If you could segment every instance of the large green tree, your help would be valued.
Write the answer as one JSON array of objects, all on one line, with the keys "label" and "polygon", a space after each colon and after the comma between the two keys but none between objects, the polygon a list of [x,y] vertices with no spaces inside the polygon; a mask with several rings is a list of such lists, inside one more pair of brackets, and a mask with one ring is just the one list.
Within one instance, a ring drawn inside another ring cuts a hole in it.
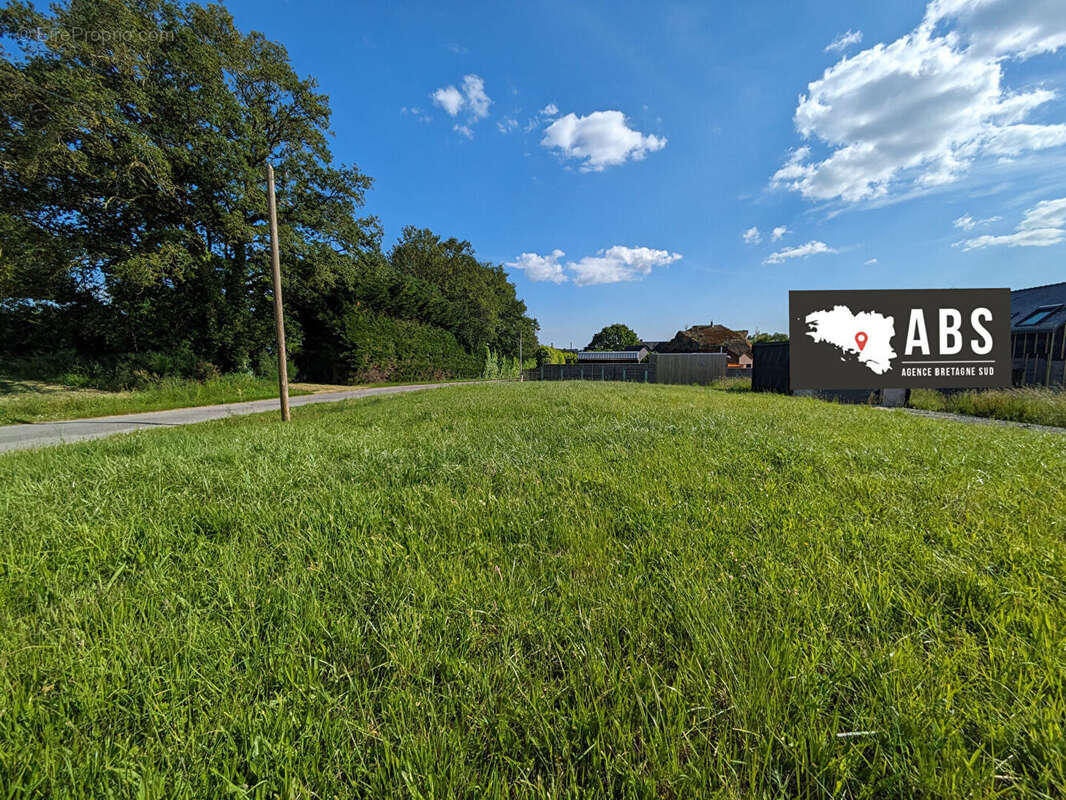
[{"label": "large green tree", "polygon": [[[73,348],[89,359],[181,351],[230,371],[269,361],[273,343],[264,168],[271,161],[277,174],[280,246],[290,347],[307,376],[342,379],[348,364],[366,365],[372,353],[394,353],[399,361],[418,347],[379,338],[409,335],[481,356],[487,348],[507,356],[536,347],[536,327],[501,267],[478,261],[470,243],[410,227],[386,257],[377,220],[358,216],[371,181],[355,167],[336,164],[328,146],[330,108],[313,80],[296,75],[282,46],[257,33],[241,34],[226,9],[167,0],[72,0],[45,13],[27,2],[13,2],[0,9],[0,341],[0,355]],[[410,366],[391,364],[388,369],[399,374]],[[419,324],[392,326],[387,318]]]},{"label": "large green tree", "polygon": [[291,339],[298,350],[304,323],[354,292],[362,262],[380,249],[377,222],[356,216],[371,181],[353,166],[335,166],[327,142],[330,114],[327,98],[291,68],[284,48],[256,33],[241,34],[223,7],[186,5],[168,0],[74,0],[47,13],[19,1],[0,8],[0,35],[13,45],[0,62],[0,229],[5,245],[0,260],[0,295],[7,309],[22,307],[40,315],[63,310],[72,343],[120,352],[165,349],[181,340],[224,369],[242,366],[269,349],[272,336],[263,168],[270,159],[278,175],[280,238]]},{"label": "large green tree", "polygon": [[496,352],[517,357],[521,340],[526,354],[531,354],[536,346],[537,321],[528,317],[525,303],[517,297],[515,289],[502,267],[478,260],[470,243],[452,238],[444,240],[429,230],[408,226],[390,253],[390,262],[400,272],[436,287],[450,305],[450,320],[444,325],[470,350],[479,350],[487,346]]},{"label": "large green tree", "polygon": [[586,350],[603,351],[617,351],[640,344],[640,339],[632,329],[621,323],[606,326],[594,335]]}]

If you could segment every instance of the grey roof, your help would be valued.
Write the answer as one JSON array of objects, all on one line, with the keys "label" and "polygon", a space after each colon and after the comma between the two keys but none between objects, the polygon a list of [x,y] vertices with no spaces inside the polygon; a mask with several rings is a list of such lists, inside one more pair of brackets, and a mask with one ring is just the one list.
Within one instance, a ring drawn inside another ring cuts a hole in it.
[{"label": "grey roof", "polygon": [[[1011,333],[1043,332],[1055,330],[1066,324],[1066,282],[1011,291]],[[1058,309],[1035,325],[1017,326],[1020,322],[1041,307],[1060,305]]]},{"label": "grey roof", "polygon": [[577,355],[579,361],[598,361],[602,362],[619,361],[640,361],[647,353],[647,349],[643,347],[637,350],[630,349],[619,351],[581,351]]}]

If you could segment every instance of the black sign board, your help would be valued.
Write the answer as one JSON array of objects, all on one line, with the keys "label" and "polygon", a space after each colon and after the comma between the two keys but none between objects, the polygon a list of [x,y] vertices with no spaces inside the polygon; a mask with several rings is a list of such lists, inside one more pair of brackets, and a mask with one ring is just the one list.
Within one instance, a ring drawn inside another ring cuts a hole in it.
[{"label": "black sign board", "polygon": [[1011,385],[1010,320],[1010,289],[790,291],[790,362],[792,389],[966,388],[1007,387]]}]

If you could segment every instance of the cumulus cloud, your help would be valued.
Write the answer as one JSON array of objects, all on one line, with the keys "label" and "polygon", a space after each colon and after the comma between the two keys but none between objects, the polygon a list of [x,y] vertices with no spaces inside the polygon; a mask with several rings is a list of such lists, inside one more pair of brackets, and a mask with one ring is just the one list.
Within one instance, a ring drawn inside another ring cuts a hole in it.
[{"label": "cumulus cloud", "polygon": [[462,108],[464,103],[464,99],[462,94],[455,86],[447,86],[449,87],[439,88],[433,92],[431,96],[434,103],[442,108],[451,116],[456,116]]},{"label": "cumulus cloud", "polygon": [[574,282],[579,286],[613,283],[636,280],[650,273],[654,267],[665,266],[683,257],[678,253],[641,247],[632,248],[621,246],[615,246],[599,251],[596,256],[588,256],[567,265],[574,274]]},{"label": "cumulus cloud", "polygon": [[838,61],[800,95],[794,118],[796,129],[807,141],[825,146],[825,157],[813,157],[810,147],[799,147],[773,176],[771,184],[797,191],[809,198],[857,201],[883,196],[895,188],[929,187],[957,181],[981,157],[1010,157],[1066,144],[1066,125],[1026,123],[1027,116],[1057,96],[1048,89],[1011,90],[1003,85],[1003,61],[1054,51],[1066,44],[1066,4],[1059,0],[933,0],[918,28],[889,44],[880,44]]},{"label": "cumulus cloud", "polygon": [[771,240],[775,242],[782,238],[785,234],[789,232],[786,226],[777,226],[772,229],[771,236]]},{"label": "cumulus cloud", "polygon": [[849,29],[846,33],[840,34],[829,44],[824,48],[824,52],[841,52],[851,46],[861,43],[863,36],[861,30],[854,31]]},{"label": "cumulus cloud", "polygon": [[953,222],[954,227],[959,229],[968,231],[974,229],[975,227],[987,225],[1003,219],[999,216],[994,216],[982,219],[974,219],[970,214],[966,214],[955,219]]},{"label": "cumulus cloud", "polygon": [[434,104],[443,109],[450,116],[456,119],[462,112],[466,118],[466,123],[457,123],[453,126],[456,131],[467,137],[472,137],[472,124],[487,116],[492,101],[485,91],[483,79],[475,74],[464,75],[461,90],[453,85],[436,89],[430,96]]},{"label": "cumulus cloud", "polygon": [[565,255],[564,251],[556,249],[549,255],[544,256],[533,253],[522,253],[518,258],[511,262],[507,262],[506,266],[523,270],[528,279],[534,281],[549,281],[555,283],[562,283],[568,280],[563,271],[563,267],[558,260]]},{"label": "cumulus cloud", "polygon": [[512,117],[507,117],[502,120],[497,122],[497,127],[500,132],[505,134],[515,130],[518,126],[518,121]]},{"label": "cumulus cloud", "polygon": [[1066,44],[1066,5],[1059,0],[934,0],[928,5],[923,25],[932,28],[951,24],[967,41],[975,55],[983,57],[1009,57],[1026,58],[1045,52],[1052,52]]},{"label": "cumulus cloud", "polygon": [[742,238],[745,243],[750,244],[758,244],[761,240],[761,234],[757,227],[753,226],[742,233]]},{"label": "cumulus cloud", "polygon": [[985,235],[959,242],[955,245],[967,251],[994,246],[1023,247],[1041,247],[1057,244],[1066,239],[1066,197],[1052,200],[1042,201],[1025,212],[1014,233],[1003,235]]},{"label": "cumulus cloud", "polygon": [[615,110],[593,112],[583,117],[570,113],[553,121],[545,130],[541,145],[550,149],[557,149],[564,157],[579,160],[581,172],[603,171],[606,167],[623,164],[628,160],[641,160],[650,152],[661,150],[667,143],[666,138],[640,132],[629,128],[624,113]]},{"label": "cumulus cloud", "polygon": [[653,268],[665,266],[683,257],[678,253],[644,247],[616,246],[599,250],[595,256],[586,256],[576,261],[569,261],[565,266],[559,263],[564,254],[562,250],[553,250],[550,255],[541,255],[534,253],[523,253],[512,262],[507,262],[506,266],[523,270],[530,280],[562,283],[571,280],[578,286],[596,285],[638,280],[651,272]]},{"label": "cumulus cloud", "polygon": [[805,244],[794,247],[781,249],[773,253],[766,258],[763,263],[768,264],[778,264],[790,259],[801,258],[806,258],[812,255],[821,254],[829,254],[839,252],[822,241],[812,240]]}]

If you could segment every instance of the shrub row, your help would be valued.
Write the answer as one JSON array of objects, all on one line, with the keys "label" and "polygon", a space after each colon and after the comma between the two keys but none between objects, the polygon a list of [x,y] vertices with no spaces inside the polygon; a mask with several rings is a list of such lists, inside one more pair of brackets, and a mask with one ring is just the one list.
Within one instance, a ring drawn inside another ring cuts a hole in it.
[{"label": "shrub row", "polygon": [[397,319],[371,312],[351,311],[344,316],[341,334],[342,347],[341,358],[347,372],[347,380],[354,382],[370,382],[436,380],[447,378],[471,378],[481,376],[484,366],[484,357],[467,352],[453,334],[441,328],[416,321]]}]

